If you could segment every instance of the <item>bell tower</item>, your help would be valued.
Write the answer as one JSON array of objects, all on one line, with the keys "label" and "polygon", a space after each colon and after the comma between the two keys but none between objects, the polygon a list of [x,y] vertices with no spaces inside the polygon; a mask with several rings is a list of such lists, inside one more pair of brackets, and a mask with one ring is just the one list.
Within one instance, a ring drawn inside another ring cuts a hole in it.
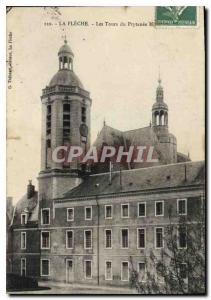
[{"label": "bell tower", "polygon": [[155,130],[162,131],[167,131],[168,129],[168,107],[166,103],[164,101],[164,93],[163,88],[161,84],[161,80],[160,75],[158,81],[158,86],[156,92],[156,101],[153,105],[152,110],[152,126],[153,126]]},{"label": "bell tower", "polygon": [[158,86],[156,90],[156,100],[152,107],[152,128],[156,135],[158,140],[157,148],[159,149],[161,162],[165,164],[176,163],[177,161],[177,143],[176,138],[173,134],[169,133],[168,126],[168,106],[164,101],[164,90],[161,84],[162,82],[159,74],[158,82]]},{"label": "bell tower", "polygon": [[84,149],[88,149],[90,145],[90,117],[91,101],[89,92],[85,90],[80,80],[74,72],[73,66],[74,55],[65,38],[64,43],[58,53],[58,61],[59,69],[50,81],[49,85],[44,88],[41,95],[42,111],[42,126],[41,149],[41,170],[39,174],[39,187],[40,195],[44,195],[45,198],[51,199],[61,197],[63,193],[78,185],[81,182],[80,173],[83,166],[76,160],[69,164],[67,161],[60,162],[56,162],[52,157],[53,152],[61,146],[80,146]]}]

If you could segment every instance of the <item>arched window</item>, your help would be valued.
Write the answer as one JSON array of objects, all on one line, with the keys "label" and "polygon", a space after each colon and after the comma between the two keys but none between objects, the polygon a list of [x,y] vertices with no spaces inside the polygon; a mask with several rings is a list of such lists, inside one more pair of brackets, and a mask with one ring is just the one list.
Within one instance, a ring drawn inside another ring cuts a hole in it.
[{"label": "arched window", "polygon": [[155,124],[156,126],[159,125],[159,112],[156,111],[154,115]]},{"label": "arched window", "polygon": [[164,111],[160,111],[159,125],[163,126],[164,124]]},{"label": "arched window", "polygon": [[169,113],[165,112],[164,117],[164,125],[166,125],[167,127],[168,123],[168,114]]}]

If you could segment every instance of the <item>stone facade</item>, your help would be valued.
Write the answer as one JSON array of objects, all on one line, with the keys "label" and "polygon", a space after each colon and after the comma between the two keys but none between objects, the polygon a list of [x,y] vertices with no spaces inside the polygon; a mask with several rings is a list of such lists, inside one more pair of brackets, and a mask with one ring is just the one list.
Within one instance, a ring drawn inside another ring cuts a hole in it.
[{"label": "stone facade", "polygon": [[[67,168],[61,163],[54,163],[51,158],[52,151],[58,146],[68,143],[75,145],[90,146],[90,128],[91,100],[89,94],[73,71],[73,54],[66,42],[59,51],[59,69],[41,95],[42,107],[41,169],[38,179],[39,185],[37,193],[30,181],[26,193],[18,203],[15,208],[10,228],[10,232],[12,236],[12,245],[8,254],[12,263],[12,272],[45,280],[110,285],[128,286],[131,268],[131,263],[138,272],[137,265],[148,258],[152,249],[157,256],[161,255],[162,246],[157,250],[155,232],[156,228],[162,228],[164,234],[169,222],[169,208],[172,207],[172,221],[176,228],[179,224],[178,201],[183,199],[186,206],[185,214],[189,220],[194,221],[196,212],[203,207],[205,182],[204,162],[191,162],[187,156],[177,152],[177,144],[176,139],[168,130],[168,108],[163,99],[163,90],[160,79],[156,94],[156,101],[152,109],[152,124],[145,128],[124,132],[111,128],[105,124],[94,145],[101,146],[104,142],[109,145],[118,144],[154,145],[159,157],[158,163],[150,165],[136,166],[131,165],[121,171],[113,169],[112,175],[106,172],[104,168],[88,175],[81,173],[81,165],[73,164]],[[86,145],[80,131],[80,127],[82,123],[86,125],[88,133],[85,137]],[[162,213],[156,216],[156,202],[161,203]],[[140,228],[144,245],[138,248]],[[140,215],[139,209],[144,209],[144,215]]]}]

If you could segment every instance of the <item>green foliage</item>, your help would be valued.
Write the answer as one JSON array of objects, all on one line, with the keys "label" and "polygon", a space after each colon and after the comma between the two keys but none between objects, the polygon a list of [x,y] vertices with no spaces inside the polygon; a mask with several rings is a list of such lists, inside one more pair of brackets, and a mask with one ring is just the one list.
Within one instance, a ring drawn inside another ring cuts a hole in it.
[{"label": "green foliage", "polygon": [[[205,262],[205,226],[203,209],[198,211],[194,221],[189,220],[188,216],[181,216],[178,223],[172,222],[173,216],[172,218],[171,209],[169,211],[169,222],[165,229],[165,234],[164,241],[165,247],[160,252],[158,256],[152,248],[149,257],[145,258],[146,266],[146,280],[143,282],[139,281],[139,277],[137,272],[133,267],[132,257],[130,259],[131,266],[130,283],[131,287],[135,288],[141,294],[205,294],[205,290],[206,276],[205,271],[206,267]],[[181,249],[178,245],[178,229],[186,230],[186,241],[187,247]]]}]

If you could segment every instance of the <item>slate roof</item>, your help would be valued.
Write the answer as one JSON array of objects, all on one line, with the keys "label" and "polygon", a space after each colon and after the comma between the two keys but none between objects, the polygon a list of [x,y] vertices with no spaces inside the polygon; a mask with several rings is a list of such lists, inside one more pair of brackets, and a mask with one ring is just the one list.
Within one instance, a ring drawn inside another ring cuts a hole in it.
[{"label": "slate roof", "polygon": [[153,127],[148,126],[148,127],[141,128],[127,131],[123,132],[123,134],[126,140],[129,140],[131,144],[136,145],[150,145],[155,143],[158,142],[157,136],[156,135],[152,128]]},{"label": "slate roof", "polygon": [[190,158],[186,155],[182,153],[178,152],[177,153],[177,161],[179,162],[190,161]]},{"label": "slate roof", "polygon": [[123,133],[119,130],[118,130],[106,125],[104,125],[102,129],[98,135],[96,140],[92,146],[101,147],[103,143],[107,144],[108,145],[112,145],[119,144],[124,145]]},{"label": "slate roof", "polygon": [[54,75],[49,84],[50,87],[57,85],[68,86],[77,86],[81,88],[82,89],[84,89],[83,85],[79,78],[78,77],[72,70],[66,69],[61,69]]},{"label": "slate roof", "polygon": [[[116,146],[120,145],[126,147],[124,148],[129,148],[131,145],[136,146],[153,146],[155,155],[159,161],[151,163],[152,162],[133,163],[127,164],[121,163],[121,167],[123,170],[149,167],[157,165],[165,164],[165,157],[164,153],[162,153],[158,139],[156,134],[151,126],[136,129],[127,131],[121,131],[113,128],[105,124],[98,135],[94,144],[99,150],[103,145]],[[108,161],[107,163],[102,164],[94,163],[91,168],[93,173],[100,173],[107,172],[109,169]],[[114,170],[118,170],[120,166],[114,164]],[[181,162],[189,160],[182,158]],[[169,137],[174,137],[173,135],[169,133]]]},{"label": "slate roof", "polygon": [[20,221],[19,223],[18,219],[22,212],[23,213],[28,211],[28,222],[36,222],[38,219],[38,192],[35,192],[33,196],[32,197],[28,199],[26,194],[19,200],[15,207],[15,209],[13,221],[13,225],[19,224],[20,226]]},{"label": "slate roof", "polygon": [[120,145],[153,145],[158,141],[156,135],[153,130],[150,126],[142,128],[126,131],[121,131],[113,128],[105,124],[97,137],[96,141],[94,142],[94,146],[101,146],[103,142],[104,143],[111,145],[119,144]]},{"label": "slate roof", "polygon": [[197,162],[190,162],[173,164],[144,168],[122,171],[122,188],[120,185],[120,172],[114,172],[112,175],[112,184],[109,184],[109,173],[100,174],[92,175],[86,178],[82,184],[75,188],[64,194],[64,198],[70,198],[85,197],[99,195],[104,195],[116,193],[121,192],[128,192],[161,188],[170,188],[183,186],[187,186],[193,184],[203,184],[205,176],[204,171],[204,161]]}]

